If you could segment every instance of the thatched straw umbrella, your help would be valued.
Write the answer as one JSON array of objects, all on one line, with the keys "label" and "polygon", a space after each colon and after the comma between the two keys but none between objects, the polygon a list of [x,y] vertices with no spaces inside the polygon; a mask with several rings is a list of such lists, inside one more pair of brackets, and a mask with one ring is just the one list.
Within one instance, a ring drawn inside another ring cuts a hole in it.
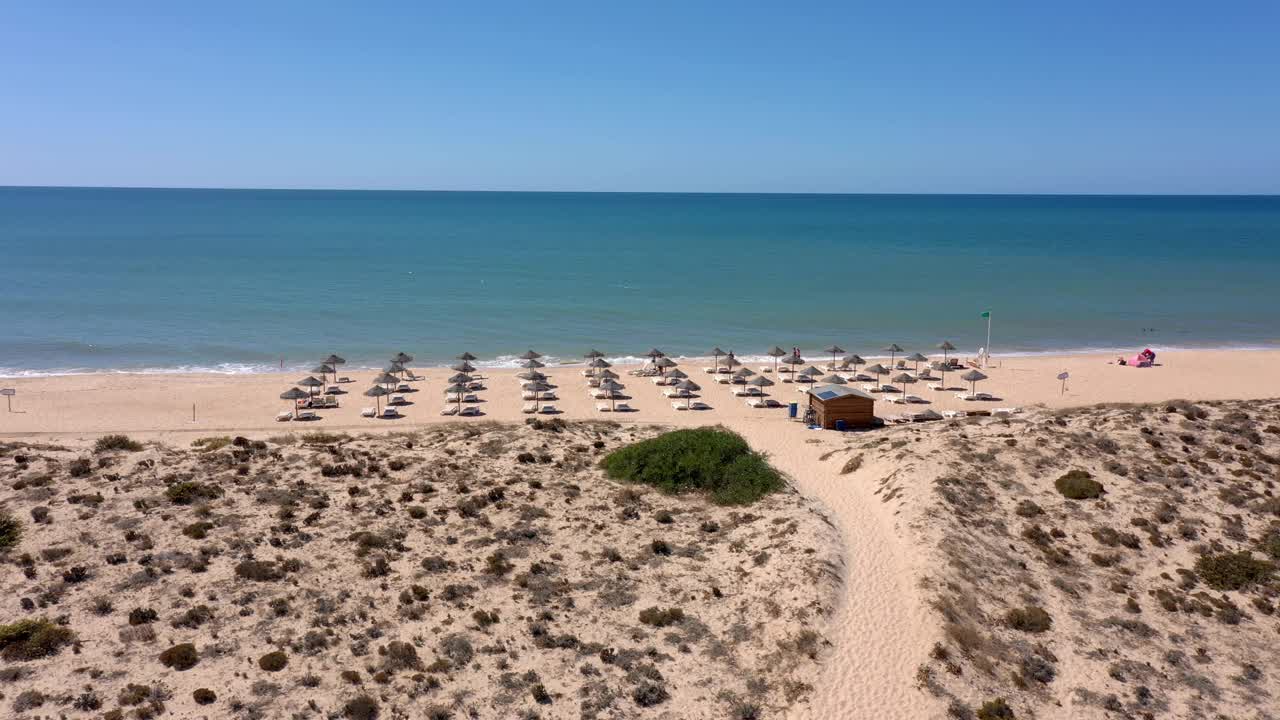
[{"label": "thatched straw umbrella", "polygon": [[549,386],[542,382],[535,381],[522,384],[522,389],[527,392],[533,392],[534,396],[535,410],[540,406],[540,397],[541,393],[550,390]]},{"label": "thatched straw umbrella", "polygon": [[543,356],[541,354],[530,349],[518,356],[518,359],[527,360],[535,360]]},{"label": "thatched straw umbrella", "polygon": [[831,367],[835,367],[837,357],[845,352],[845,350],[834,344],[823,351],[832,356],[831,363]]},{"label": "thatched straw umbrella", "polygon": [[280,394],[280,398],[291,401],[294,417],[297,418],[297,400],[309,398],[308,392],[301,390],[296,387],[293,387]]},{"label": "thatched straw umbrella", "polygon": [[464,352],[455,358],[464,362],[469,362],[473,361],[478,358],[469,352]]},{"label": "thatched straw umbrella", "polygon": [[376,414],[381,415],[381,398],[387,395],[391,394],[391,392],[381,385],[374,385],[365,391],[363,395],[375,398],[376,406]]},{"label": "thatched straw umbrella", "polygon": [[843,362],[846,364],[852,365],[854,374],[856,374],[858,365],[862,364],[866,364],[866,361],[857,354],[851,354],[843,358]]},{"label": "thatched straw umbrella", "polygon": [[538,382],[542,382],[548,379],[546,375],[535,369],[530,369],[517,373],[517,378],[525,381]]},{"label": "thatched straw umbrella", "polygon": [[714,366],[714,371],[718,372],[719,366],[719,361],[726,353],[717,346],[711,350],[709,354],[713,357]]},{"label": "thatched straw umbrella", "polygon": [[765,353],[774,358],[774,365],[773,369],[775,373],[779,370],[777,366],[779,359],[787,354],[787,352],[778,346],[775,346]]},{"label": "thatched straw umbrella", "polygon": [[971,395],[976,393],[976,383],[980,381],[988,379],[988,376],[975,369],[973,369],[961,376],[964,381],[971,383]]},{"label": "thatched straw umbrella", "polygon": [[842,376],[835,374],[831,374],[819,379],[818,382],[825,384],[847,385],[847,381]]},{"label": "thatched straw umbrella", "polygon": [[863,369],[867,372],[877,376],[876,382],[879,383],[879,379],[878,376],[883,375],[887,375],[892,371],[878,363]]},{"label": "thatched straw umbrella", "polygon": [[392,360],[382,372],[399,376],[407,371],[405,366],[401,362]]},{"label": "thatched straw umbrella", "polygon": [[311,369],[311,372],[320,375],[322,379],[329,374],[334,374],[335,380],[336,383],[336,371],[334,367],[326,363],[321,363],[321,364]]},{"label": "thatched straw umbrella", "polygon": [[588,360],[592,360],[601,358],[605,357],[605,354],[595,349],[592,349],[583,355]]},{"label": "thatched straw umbrella", "polygon": [[450,394],[455,394],[457,397],[458,410],[461,411],[463,402],[463,397],[467,391],[467,387],[459,382],[448,386],[444,390],[446,397]]},{"label": "thatched straw umbrella", "polygon": [[902,392],[905,397],[907,384],[916,382],[916,379],[910,374],[903,372],[893,378],[893,382],[902,384]]},{"label": "thatched straw umbrella", "polygon": [[295,384],[305,387],[310,388],[309,392],[314,396],[314,388],[320,387],[324,387],[324,382],[312,376],[309,376]]},{"label": "thatched straw umbrella", "polygon": [[[793,374],[795,370],[794,366],[805,364],[805,360],[801,357],[794,355],[789,355],[781,359],[781,362],[792,366]],[[776,371],[776,365],[775,367],[775,373]]]},{"label": "thatched straw umbrella", "polygon": [[413,356],[403,352],[399,352],[391,358],[391,361],[403,365],[413,361]]},{"label": "thatched straw umbrella", "polygon": [[399,378],[392,374],[387,372],[385,372],[375,378],[373,382],[378,385],[383,385],[392,386],[387,389],[395,386],[399,382]]},{"label": "thatched straw umbrella", "polygon": [[616,410],[616,394],[622,390],[624,386],[610,379],[602,382],[599,389],[608,393],[610,403],[611,411]]},{"label": "thatched straw umbrella", "polygon": [[666,356],[666,353],[659,349],[655,348],[651,348],[646,354],[651,360],[655,360],[658,358]]},{"label": "thatched straw umbrella", "polygon": [[654,365],[658,368],[660,376],[664,375],[666,369],[676,367],[677,363],[665,356],[661,356],[654,359]]},{"label": "thatched straw umbrella", "polygon": [[477,369],[467,361],[461,361],[451,366],[450,369],[459,373],[472,373]]},{"label": "thatched straw umbrella", "polygon": [[457,373],[446,380],[449,384],[454,385],[458,384],[465,385],[473,381],[473,377],[465,373]]},{"label": "thatched straw umbrella", "polygon": [[747,385],[762,389],[776,384],[773,381],[762,375],[757,375],[757,376],[746,382]]},{"label": "thatched straw umbrella", "polygon": [[738,360],[734,354],[731,351],[725,358],[724,364],[727,369],[731,370],[735,367],[741,367],[742,363]]},{"label": "thatched straw umbrella", "polygon": [[915,364],[914,371],[918,376],[919,370],[919,364],[922,362],[928,362],[928,358],[917,352],[903,359],[913,362]]},{"label": "thatched straw umbrella", "polygon": [[936,362],[932,364],[932,368],[940,373],[940,382],[938,390],[946,390],[946,382],[945,378],[949,368],[948,364],[941,362]]},{"label": "thatched straw umbrella", "polygon": [[732,373],[733,382],[741,381],[745,382],[748,378],[757,374],[749,368],[744,366]]},{"label": "thatched straw umbrella", "polygon": [[666,377],[675,379],[680,380],[686,379],[688,375],[676,367],[666,374]]},{"label": "thatched straw umbrella", "polygon": [[546,367],[545,364],[536,359],[528,359],[521,363],[521,367],[528,369],[538,369]]},{"label": "thatched straw umbrella", "polygon": [[892,344],[882,349],[882,351],[890,353],[890,367],[893,367],[896,354],[903,352],[903,348],[902,348],[896,344]]},{"label": "thatched straw umbrella", "polygon": [[944,363],[948,363],[948,353],[956,349],[954,345],[948,341],[940,342],[936,347],[944,352]]},{"label": "thatched straw umbrella", "polygon": [[345,364],[347,361],[343,358],[335,354],[331,354],[321,362],[324,364],[334,368],[335,383],[337,380],[337,376],[336,372],[337,366]]},{"label": "thatched straw umbrella", "polygon": [[686,393],[686,409],[691,409],[692,394],[700,390],[700,386],[696,383],[690,380],[685,379],[675,385],[676,388]]},{"label": "thatched straw umbrella", "polygon": [[814,366],[810,366],[800,371],[796,375],[812,378],[818,377],[822,375],[822,371]]}]

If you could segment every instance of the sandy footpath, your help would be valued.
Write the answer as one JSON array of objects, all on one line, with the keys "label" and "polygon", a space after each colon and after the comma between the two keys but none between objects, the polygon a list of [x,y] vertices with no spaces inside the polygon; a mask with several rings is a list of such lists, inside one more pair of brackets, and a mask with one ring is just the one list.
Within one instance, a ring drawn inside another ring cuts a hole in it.
[{"label": "sandy footpath", "polygon": [[[816,680],[812,702],[793,713],[799,717],[919,718],[938,714],[914,683],[914,670],[937,637],[917,581],[921,574],[909,529],[875,494],[877,488],[855,485],[827,453],[844,445],[844,435],[811,430],[788,420],[785,409],[755,410],[731,395],[729,387],[710,383],[698,365],[680,367],[704,387],[699,398],[712,407],[704,411],[677,411],[648,379],[631,377],[618,367],[636,412],[611,415],[597,412],[578,368],[545,368],[560,396],[554,403],[565,420],[588,418],[677,425],[723,424],[741,433],[788,475],[803,494],[820,502],[843,537],[845,580],[842,600],[826,636],[831,646]],[[373,401],[360,395],[375,373],[346,371],[354,380],[339,409],[323,411],[323,419],[315,422],[275,422],[274,417],[288,405],[277,397],[300,375],[90,375],[2,380],[0,386],[17,388],[13,413],[0,412],[0,437],[55,436],[70,441],[112,431],[185,445],[189,439],[211,434],[241,434],[259,437],[290,431],[404,429],[447,420],[439,415],[447,370],[423,370],[403,419],[386,421],[360,418],[359,410]],[[1112,355],[998,358],[979,388],[1000,398],[993,403],[965,403],[952,392],[933,392],[915,384],[908,391],[929,398],[935,410],[1034,406],[1065,407],[1107,402],[1154,402],[1174,398],[1202,400],[1280,397],[1280,351],[1185,351],[1160,354],[1158,367],[1144,369],[1116,366]],[[515,371],[490,371],[480,405],[485,419],[518,422],[524,419]],[[793,384],[780,384],[767,390],[784,403],[803,398]],[[903,412],[903,406],[876,403],[880,416]],[[1062,371],[1070,373],[1064,393],[1056,376]],[[949,386],[962,385],[958,377],[948,375]]]}]

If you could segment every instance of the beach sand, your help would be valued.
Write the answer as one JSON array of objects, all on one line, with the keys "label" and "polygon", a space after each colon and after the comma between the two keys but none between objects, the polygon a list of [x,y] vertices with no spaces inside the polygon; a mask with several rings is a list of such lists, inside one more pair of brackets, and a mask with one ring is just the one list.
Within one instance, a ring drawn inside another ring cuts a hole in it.
[{"label": "beach sand", "polygon": [[[648,379],[631,377],[617,367],[636,413],[598,413],[577,367],[545,368],[560,396],[554,403],[566,421],[597,419],[678,426],[722,424],[738,432],[789,477],[802,495],[817,501],[841,535],[844,580],[832,619],[823,635],[830,644],[812,681],[812,697],[792,710],[793,717],[840,717],[915,718],[940,716],[940,705],[916,687],[916,670],[941,634],[920,581],[937,561],[935,554],[917,552],[922,538],[893,504],[881,501],[881,484],[851,481],[832,452],[847,449],[847,438],[869,435],[813,431],[787,419],[786,409],[751,410],[725,386],[710,383],[698,365],[681,367],[703,388],[699,398],[713,407],[706,411],[677,411]],[[278,397],[299,375],[149,375],[105,374],[5,380],[0,385],[16,388],[13,413],[0,413],[0,436],[12,439],[50,439],[69,444],[88,442],[101,433],[116,432],[184,447],[197,437],[232,434],[260,438],[283,433],[317,430],[351,432],[421,428],[452,419],[439,416],[447,370],[425,370],[400,421],[361,419],[359,409],[373,402],[358,394],[368,387],[372,372],[339,372],[355,379],[339,410],[322,411],[320,422],[276,422],[273,417],[288,406]],[[928,406],[876,405],[879,416],[930,406],[936,410],[1040,406],[1058,408],[1107,403],[1157,402],[1175,398],[1206,400],[1280,397],[1279,351],[1179,351],[1160,354],[1158,366],[1144,369],[1116,366],[1113,354],[996,358],[979,389],[997,396],[995,403],[971,403],[915,385],[908,390],[934,401]],[[480,392],[485,420],[524,422],[515,370],[486,371],[488,389]],[[789,383],[767,388],[782,403],[804,399]],[[1065,370],[1070,374],[1064,393],[1057,375]],[[948,374],[948,385],[961,386],[958,376]]]}]

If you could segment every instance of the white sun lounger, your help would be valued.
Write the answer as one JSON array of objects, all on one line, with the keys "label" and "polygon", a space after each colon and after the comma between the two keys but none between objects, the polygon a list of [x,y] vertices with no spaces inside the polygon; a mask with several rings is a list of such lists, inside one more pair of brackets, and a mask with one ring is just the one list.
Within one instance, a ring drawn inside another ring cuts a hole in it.
[{"label": "white sun lounger", "polygon": [[765,408],[769,406],[767,399],[756,397],[745,399],[745,403],[748,407],[755,408]]},{"label": "white sun lounger", "polygon": [[943,384],[939,383],[929,383],[927,386],[928,389],[936,391],[944,391],[947,389]]},{"label": "white sun lounger", "polygon": [[880,401],[895,404],[902,403],[906,400],[902,397],[890,395],[886,395],[880,399]]},{"label": "white sun lounger", "polygon": [[928,402],[919,396],[915,395],[906,395],[901,398],[903,402],[910,403],[918,403],[922,404]]},{"label": "white sun lounger", "polygon": [[709,374],[715,374],[718,372],[718,368],[714,367],[704,367],[702,369],[704,373]]},{"label": "white sun lounger", "polygon": [[476,416],[480,415],[480,409],[475,406],[464,406],[458,414],[462,416]]},{"label": "white sun lounger", "polygon": [[983,401],[992,400],[993,398],[990,394],[983,392],[979,392],[971,394],[961,392],[956,395],[958,399],[966,401]]},{"label": "white sun lounger", "polygon": [[600,412],[611,412],[612,409],[609,403],[601,402],[596,404],[596,409]]},{"label": "white sun lounger", "polygon": [[462,395],[461,393],[454,393],[446,393],[445,398],[446,402],[458,402]]},{"label": "white sun lounger", "polygon": [[336,394],[340,392],[340,388],[336,385],[332,386],[326,387],[325,394],[331,395]]},{"label": "white sun lounger", "polygon": [[618,402],[615,406],[615,411],[622,412],[630,412],[634,410],[627,403],[623,402]]},{"label": "white sun lounger", "polygon": [[677,401],[673,401],[671,404],[674,410],[682,411],[689,409],[684,402]]},{"label": "white sun lounger", "polygon": [[394,419],[402,417],[398,410],[393,407],[385,407],[382,412],[381,417],[385,419]]},{"label": "white sun lounger", "polygon": [[351,383],[352,382],[349,377],[344,376],[337,378],[337,382],[341,384]]},{"label": "white sun lounger", "polygon": [[276,421],[288,421],[292,420],[293,416],[293,411],[283,411],[276,416]]},{"label": "white sun lounger", "polygon": [[764,366],[758,368],[758,372],[763,373],[772,373],[773,371],[772,366]]},{"label": "white sun lounger", "polygon": [[537,394],[533,392],[526,392],[522,393],[522,400],[557,400],[558,398],[553,391],[548,391]]},{"label": "white sun lounger", "polygon": [[882,392],[882,386],[873,383],[863,384],[862,388],[865,392],[872,393],[878,393]]},{"label": "white sun lounger", "polygon": [[558,414],[559,410],[553,405],[548,404],[542,406],[540,412],[543,414]]},{"label": "white sun lounger", "polygon": [[946,419],[962,418],[967,416],[967,411],[949,410],[945,410],[941,413]]},{"label": "white sun lounger", "polygon": [[732,377],[727,375],[715,378],[716,382],[720,384],[730,384],[732,380]]},{"label": "white sun lounger", "polygon": [[443,407],[440,413],[443,416],[452,416],[458,414],[458,406],[454,404],[450,404]]},{"label": "white sun lounger", "polygon": [[525,402],[522,407],[522,413],[528,414],[532,414],[538,412],[538,407],[536,403],[532,402]]},{"label": "white sun lounger", "polygon": [[407,393],[412,391],[412,388],[406,383],[401,383],[396,387],[396,392],[403,393]]},{"label": "white sun lounger", "polygon": [[403,395],[393,395],[388,403],[392,405],[397,405],[404,404],[407,402]]},{"label": "white sun lounger", "polygon": [[370,406],[372,407],[366,407],[361,410],[361,415],[364,417],[371,418],[376,417],[377,413],[377,408]]},{"label": "white sun lounger", "polygon": [[685,398],[690,397],[692,393],[690,391],[682,389],[670,389],[663,392],[663,395],[668,398]]},{"label": "white sun lounger", "polygon": [[308,410],[299,412],[297,416],[299,420],[317,420],[321,418],[317,413]]}]

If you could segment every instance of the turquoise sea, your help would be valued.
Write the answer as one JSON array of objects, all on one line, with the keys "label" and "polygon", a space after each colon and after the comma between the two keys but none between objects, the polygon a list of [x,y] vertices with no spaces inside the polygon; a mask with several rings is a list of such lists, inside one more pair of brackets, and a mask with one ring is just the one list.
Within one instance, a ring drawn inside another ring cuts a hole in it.
[{"label": "turquoise sea", "polygon": [[593,346],[614,357],[636,356],[654,345],[674,355],[702,355],[715,345],[748,357],[775,345],[812,352],[833,343],[868,356],[889,342],[926,353],[943,338],[971,353],[986,342],[981,310],[992,309],[995,353],[1104,349],[1280,345],[1280,197],[952,196],[635,194],[0,188],[0,375],[113,369],[254,371],[307,365],[334,351],[357,365],[375,365],[401,349],[417,356],[419,365],[444,363],[465,349],[496,365],[531,347],[554,358],[576,358]]}]

